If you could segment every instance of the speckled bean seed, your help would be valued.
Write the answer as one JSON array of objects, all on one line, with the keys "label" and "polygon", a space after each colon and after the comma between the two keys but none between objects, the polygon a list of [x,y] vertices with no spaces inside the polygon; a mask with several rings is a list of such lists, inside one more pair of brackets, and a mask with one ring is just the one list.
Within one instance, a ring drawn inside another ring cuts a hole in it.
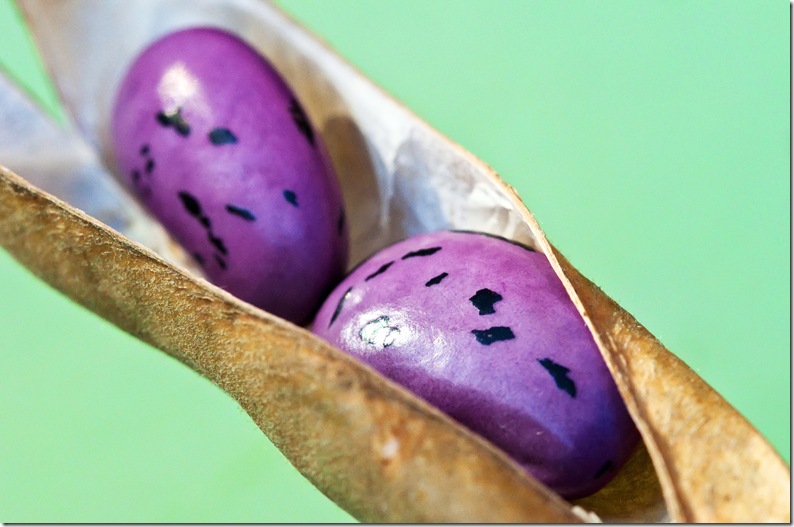
[{"label": "speckled bean seed", "polygon": [[113,109],[111,131],[115,157],[120,175],[170,232],[194,257],[211,281],[235,295],[277,315],[297,323],[307,323],[326,294],[343,273],[347,257],[347,235],[340,189],[320,138],[292,91],[268,62],[237,36],[215,28],[193,28],[170,34],[147,47],[132,64],[120,84]]},{"label": "speckled bean seed", "polygon": [[383,249],[359,266],[333,291],[317,314],[312,331],[406,387],[504,450],[538,479],[568,499],[591,494],[610,481],[634,450],[640,438],[590,333],[545,256],[521,245],[488,235],[462,232],[442,232],[417,236]]}]

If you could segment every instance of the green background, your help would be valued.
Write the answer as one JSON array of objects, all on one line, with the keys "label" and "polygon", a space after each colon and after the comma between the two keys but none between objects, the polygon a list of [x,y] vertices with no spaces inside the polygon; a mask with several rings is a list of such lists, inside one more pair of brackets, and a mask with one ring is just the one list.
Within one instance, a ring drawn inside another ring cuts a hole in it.
[{"label": "green background", "polygon": [[[581,270],[634,315],[754,423],[788,461],[790,457],[790,193],[789,2],[780,1],[600,1],[384,1],[289,1],[282,4],[378,83],[437,128],[494,167],[519,192],[552,241]],[[128,336],[49,289],[0,251],[0,522],[341,521],[350,519],[291,468],[231,398],[175,361]],[[10,1],[0,0],[0,62],[52,109],[57,106]]]}]

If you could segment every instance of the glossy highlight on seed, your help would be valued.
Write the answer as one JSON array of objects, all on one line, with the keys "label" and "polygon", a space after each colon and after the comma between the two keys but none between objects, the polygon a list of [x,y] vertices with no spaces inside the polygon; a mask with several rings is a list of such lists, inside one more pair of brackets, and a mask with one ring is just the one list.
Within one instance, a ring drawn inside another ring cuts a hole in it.
[{"label": "glossy highlight on seed", "polygon": [[309,321],[331,287],[339,280],[346,266],[348,239],[340,188],[324,146],[297,97],[263,56],[236,36],[221,29],[202,27],[177,31],[150,44],[137,56],[119,85],[112,114],[111,133],[118,172],[130,188],[197,261],[210,280],[240,298],[300,325]]},{"label": "glossy highlight on seed", "polygon": [[358,266],[331,294],[317,314],[312,331],[425,399],[505,451],[542,482],[565,497],[574,498],[591,494],[611,480],[633,451],[640,437],[588,330],[544,254],[499,237],[470,232],[441,232],[417,236],[383,249]]}]

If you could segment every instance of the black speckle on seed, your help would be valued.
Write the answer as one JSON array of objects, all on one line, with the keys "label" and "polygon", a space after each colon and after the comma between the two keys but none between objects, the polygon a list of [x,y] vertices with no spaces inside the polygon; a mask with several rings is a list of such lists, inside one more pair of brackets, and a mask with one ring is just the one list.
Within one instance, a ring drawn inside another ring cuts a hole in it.
[{"label": "black speckle on seed", "polygon": [[290,102],[289,111],[292,118],[301,133],[313,147],[315,143],[314,132],[308,119],[303,109],[299,103],[295,98],[292,98]]},{"label": "black speckle on seed", "polygon": [[202,209],[200,203],[196,197],[185,191],[180,191],[178,195],[184,207],[188,213],[197,218],[200,218],[202,215]]},{"label": "black speckle on seed", "polygon": [[337,318],[341,312],[345,301],[348,297],[352,290],[352,285],[340,298],[338,302],[334,312],[331,317],[328,328],[330,328]]},{"label": "black speckle on seed", "polygon": [[237,216],[247,221],[255,221],[256,219],[255,215],[252,212],[245,208],[230,204],[226,205],[227,212]]},{"label": "black speckle on seed", "polygon": [[155,166],[155,162],[154,159],[148,159],[146,162],[145,167],[145,171],[149,174],[151,174]]},{"label": "black speckle on seed", "polygon": [[570,371],[570,369],[555,362],[551,358],[538,359],[538,361],[549,373],[553,378],[557,387],[569,394],[572,398],[576,398],[576,386],[573,380],[567,376]]},{"label": "black speckle on seed", "polygon": [[484,288],[477,291],[475,295],[469,298],[472,303],[479,311],[479,315],[495,314],[494,304],[504,298],[501,295],[487,288]]},{"label": "black speckle on seed", "polygon": [[203,268],[205,264],[205,261],[203,257],[200,253],[196,252],[192,254],[193,257],[199,265]]},{"label": "black speckle on seed", "polygon": [[394,264],[394,261],[391,261],[384,264],[377,270],[376,271],[365,278],[365,281],[368,281],[383,273],[387,270]]},{"label": "black speckle on seed", "polygon": [[131,174],[133,181],[137,183],[140,179],[141,174],[140,173],[138,170],[133,170],[132,174]]},{"label": "black speckle on seed", "polygon": [[608,472],[613,467],[613,463],[612,460],[607,460],[598,470],[595,474],[593,479],[597,479],[599,478]]},{"label": "black speckle on seed", "polygon": [[389,317],[384,315],[365,324],[362,328],[359,333],[360,338],[367,343],[378,347],[385,348],[391,346],[401,330],[398,327],[389,325]]},{"label": "black speckle on seed", "polygon": [[430,287],[434,285],[440,284],[442,280],[448,276],[448,272],[444,272],[440,274],[439,275],[432,278],[428,281],[425,284],[426,287]]},{"label": "black speckle on seed", "polygon": [[204,227],[208,229],[211,228],[211,221],[209,217],[205,216],[200,216],[199,221]]},{"label": "black speckle on seed", "polygon": [[340,210],[340,211],[337,223],[337,230],[340,235],[343,231],[345,225],[345,221],[346,219],[344,210]]},{"label": "black speckle on seed", "polygon": [[221,238],[214,236],[211,232],[207,234],[210,241],[216,249],[224,255],[228,255],[228,251],[223,240]]},{"label": "black speckle on seed", "polygon": [[295,192],[291,190],[284,190],[283,195],[287,202],[288,202],[293,205],[293,206],[298,207],[297,196]]},{"label": "black speckle on seed", "polygon": [[147,144],[143,144],[145,145],[142,145],[139,151],[139,153],[141,156],[145,156],[149,154],[150,150],[150,146]]},{"label": "black speckle on seed", "polygon": [[479,343],[488,346],[495,342],[509,340],[513,340],[515,336],[510,327],[496,326],[483,330],[471,330]]},{"label": "black speckle on seed", "polygon": [[182,109],[180,106],[174,113],[168,114],[161,111],[156,114],[157,121],[164,127],[173,127],[179,135],[185,137],[189,135],[190,131],[190,126],[182,115]]},{"label": "black speckle on seed", "polygon": [[237,138],[229,129],[220,127],[212,130],[209,134],[209,139],[212,144],[218,146],[229,144],[234,144],[238,142]]},{"label": "black speckle on seed", "polygon": [[402,256],[402,260],[404,260],[415,257],[421,257],[428,256],[432,255],[441,250],[441,247],[431,247],[433,248],[428,248],[410,252]]},{"label": "black speckle on seed", "polygon": [[218,265],[222,270],[226,270],[227,269],[227,265],[225,260],[221,257],[217,255],[214,255],[215,260]]},{"label": "black speckle on seed", "polygon": [[175,124],[175,128],[178,134],[184,137],[188,136],[190,132],[190,127],[185,120],[180,120]]}]

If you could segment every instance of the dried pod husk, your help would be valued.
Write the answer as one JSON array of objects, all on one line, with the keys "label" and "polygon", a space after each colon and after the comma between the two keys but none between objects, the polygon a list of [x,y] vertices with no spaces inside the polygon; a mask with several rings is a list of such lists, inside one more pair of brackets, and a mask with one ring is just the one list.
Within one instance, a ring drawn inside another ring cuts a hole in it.
[{"label": "dried pod husk", "polygon": [[[606,521],[789,521],[790,473],[784,461],[744,418],[625,311],[573,268],[549,242],[518,196],[490,168],[436,132],[371,83],[317,39],[269,4],[249,0],[112,3],[93,0],[51,2],[27,0],[20,2],[82,140],[65,131],[53,132],[42,123],[40,135],[52,132],[63,152],[53,164],[19,153],[13,165],[18,173],[87,212],[90,216],[42,192],[6,169],[0,172],[0,244],[42,279],[132,334],[178,358],[232,395],[293,464],[328,496],[363,521],[507,521],[568,522],[591,519],[590,510]],[[569,504],[531,478],[499,451],[379,375],[297,327],[243,303],[204,281],[160,227],[108,177],[104,167],[113,166],[107,131],[112,90],[134,54],[153,39],[176,28],[199,24],[216,25],[235,31],[270,59],[294,88],[326,142],[343,185],[351,228],[353,263],[390,242],[415,233],[448,228],[485,231],[521,241],[545,253],[591,331],[643,437],[643,445],[610,485],[591,497]],[[85,195],[86,184],[97,180],[112,199]],[[382,446],[395,440],[401,447],[395,452]],[[128,237],[165,256],[170,263]],[[108,201],[121,205],[121,214]]]}]

